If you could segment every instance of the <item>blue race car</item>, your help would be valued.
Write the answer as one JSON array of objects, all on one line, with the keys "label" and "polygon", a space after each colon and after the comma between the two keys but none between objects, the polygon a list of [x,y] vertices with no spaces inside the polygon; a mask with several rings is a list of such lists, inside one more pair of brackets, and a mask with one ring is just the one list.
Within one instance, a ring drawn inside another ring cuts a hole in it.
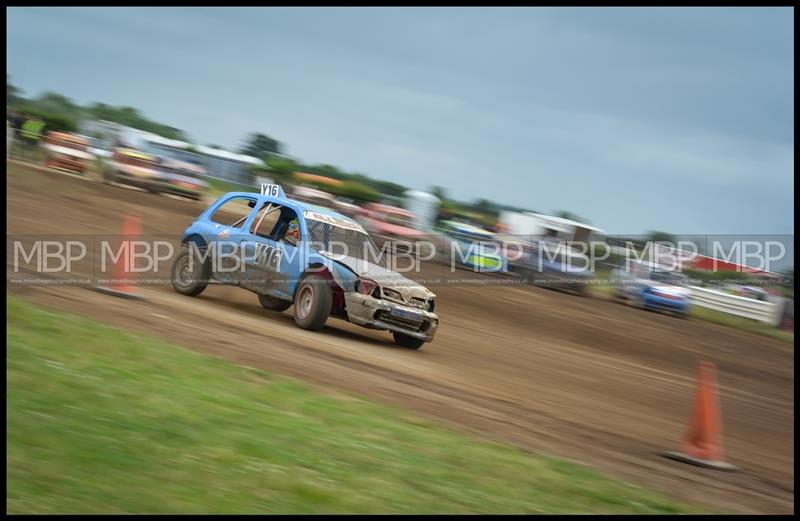
[{"label": "blue race car", "polygon": [[683,318],[687,318],[691,308],[690,293],[688,287],[688,277],[676,271],[665,269],[651,263],[636,262],[630,271],[619,268],[612,271],[612,278],[616,286],[615,291],[617,297],[625,300],[629,303],[640,308],[673,312]]},{"label": "blue race car", "polygon": [[181,243],[184,247],[172,266],[171,278],[174,289],[181,294],[195,296],[204,291],[209,282],[240,286],[257,294],[263,308],[275,311],[283,311],[294,305],[294,320],[301,328],[316,331],[322,329],[330,315],[368,328],[391,331],[397,345],[415,349],[432,340],[440,322],[434,312],[435,295],[426,288],[382,266],[381,254],[361,225],[337,212],[287,198],[279,185],[263,185],[261,193],[233,192],[223,195],[198,216],[183,233]]}]

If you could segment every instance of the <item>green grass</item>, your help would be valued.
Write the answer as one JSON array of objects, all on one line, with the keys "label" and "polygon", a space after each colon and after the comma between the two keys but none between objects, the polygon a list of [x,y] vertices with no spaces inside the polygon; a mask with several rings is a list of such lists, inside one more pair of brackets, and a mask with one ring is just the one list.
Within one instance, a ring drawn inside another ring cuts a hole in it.
[{"label": "green grass", "polygon": [[[702,320],[769,337],[782,341],[792,343],[794,342],[794,334],[776,327],[760,322],[702,307],[697,305],[693,305],[690,311],[690,319]],[[607,284],[592,284],[589,291],[594,295],[600,298],[610,299],[614,299],[614,286]]]},{"label": "green grass", "polygon": [[81,317],[46,311],[15,297],[8,296],[7,407],[7,512],[12,513],[411,513],[534,512],[659,513],[687,512],[691,508],[644,489],[612,480],[582,466],[488,442],[472,440],[396,410],[344,395],[322,395],[293,380],[197,354],[184,348],[133,335]]},{"label": "green grass", "polygon": [[794,336],[793,332],[785,331],[779,328],[764,323],[706,308],[694,305],[692,308],[690,317],[703,320],[766,336],[790,343],[794,343]]}]

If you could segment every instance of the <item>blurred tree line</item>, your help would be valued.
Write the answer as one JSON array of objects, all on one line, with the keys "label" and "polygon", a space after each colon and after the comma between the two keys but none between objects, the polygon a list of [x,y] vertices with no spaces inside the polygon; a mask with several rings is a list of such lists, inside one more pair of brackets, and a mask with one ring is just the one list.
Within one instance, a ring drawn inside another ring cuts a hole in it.
[{"label": "blurred tree line", "polygon": [[[253,167],[250,172],[254,183],[256,175],[268,177],[280,183],[295,182],[291,179],[295,172],[306,172],[342,181],[341,186],[320,185],[316,186],[340,197],[350,199],[357,203],[372,202],[385,202],[396,205],[408,188],[398,183],[376,179],[359,172],[347,172],[329,164],[305,164],[285,154],[285,144],[262,132],[252,132],[246,138],[238,152],[261,159],[267,167]],[[60,94],[53,92],[46,92],[35,98],[26,98],[23,91],[11,83],[11,78],[7,73],[7,110],[38,116],[46,123],[45,130],[77,132],[80,120],[103,120],[150,132],[170,139],[189,141],[188,135],[180,129],[149,119],[136,108],[124,106],[114,106],[97,102],[83,106]],[[500,211],[533,211],[478,198],[471,202],[460,201],[450,198],[444,188],[435,186],[429,190],[441,200],[440,219],[458,219],[491,228],[496,225]],[[562,212],[563,216],[576,217],[568,212]]]},{"label": "blurred tree line", "polygon": [[104,120],[150,132],[166,138],[186,141],[188,139],[185,133],[179,129],[151,120],[133,107],[117,107],[98,102],[85,106],[75,103],[70,98],[54,92],[46,92],[35,98],[28,99],[23,95],[23,91],[11,83],[10,75],[7,75],[7,110],[19,112],[40,117],[46,123],[46,130],[74,132],[78,130],[78,125],[81,120]]}]

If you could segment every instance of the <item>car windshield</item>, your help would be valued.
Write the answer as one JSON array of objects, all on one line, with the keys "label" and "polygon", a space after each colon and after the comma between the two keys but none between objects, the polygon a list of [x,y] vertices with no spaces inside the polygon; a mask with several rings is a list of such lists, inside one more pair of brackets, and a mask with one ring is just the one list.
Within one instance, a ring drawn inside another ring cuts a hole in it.
[{"label": "car windshield", "polygon": [[188,169],[179,168],[173,167],[162,167],[162,171],[166,173],[199,179],[199,174],[195,172]]},{"label": "car windshield", "polygon": [[368,235],[362,232],[307,218],[308,236],[311,247],[317,251],[325,251],[337,255],[344,255],[384,266],[384,259],[377,247]]},{"label": "car windshield", "polygon": [[85,144],[67,139],[60,138],[56,137],[48,137],[46,141],[50,144],[57,145],[62,147],[82,151],[84,151],[88,148]]},{"label": "car windshield", "polygon": [[662,271],[653,271],[651,274],[651,280],[661,283],[678,286],[684,286],[688,285],[688,278],[683,274],[674,272]]},{"label": "car windshield", "polygon": [[126,155],[122,155],[118,157],[117,161],[122,164],[137,167],[152,169],[156,169],[156,163],[148,159]]},{"label": "car windshield", "polygon": [[454,240],[469,243],[482,243],[491,242],[487,236],[467,232],[463,232],[455,230],[449,230],[445,233]]}]

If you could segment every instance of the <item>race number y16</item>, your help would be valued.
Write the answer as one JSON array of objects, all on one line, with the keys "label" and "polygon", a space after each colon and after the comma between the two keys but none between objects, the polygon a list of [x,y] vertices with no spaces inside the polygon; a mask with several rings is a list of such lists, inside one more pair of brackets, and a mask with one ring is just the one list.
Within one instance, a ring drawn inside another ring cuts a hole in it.
[{"label": "race number y16", "polygon": [[261,194],[276,197],[280,197],[282,191],[279,185],[275,184],[270,184],[263,183],[261,186]]}]

